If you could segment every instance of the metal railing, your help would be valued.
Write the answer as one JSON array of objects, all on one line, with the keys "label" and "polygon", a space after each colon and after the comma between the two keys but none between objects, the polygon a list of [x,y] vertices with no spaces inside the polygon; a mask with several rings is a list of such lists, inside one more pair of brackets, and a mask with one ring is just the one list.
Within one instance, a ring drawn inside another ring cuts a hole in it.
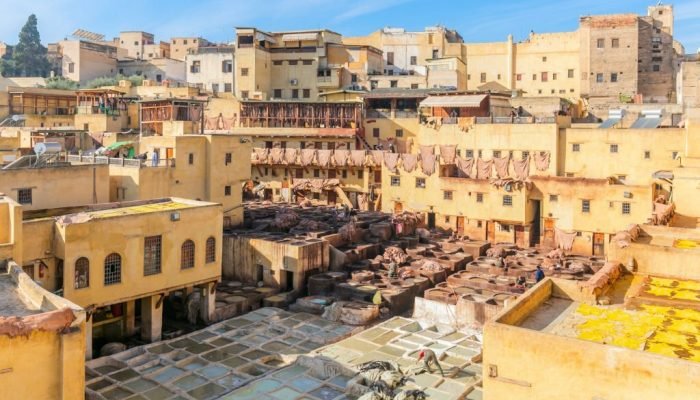
[{"label": "metal railing", "polygon": [[71,162],[89,164],[96,164],[121,166],[138,168],[157,167],[175,167],[175,159],[159,159],[158,161],[137,159],[121,158],[111,158],[106,156],[84,155],[66,155],[66,161]]},{"label": "metal railing", "polygon": [[[539,118],[531,117],[476,117],[475,121],[477,125],[478,124],[552,124],[556,123],[556,117],[537,117]],[[443,124],[449,123],[443,119]]]},{"label": "metal railing", "polygon": [[391,111],[387,109],[368,109],[366,112],[366,117],[369,118],[391,118]]}]

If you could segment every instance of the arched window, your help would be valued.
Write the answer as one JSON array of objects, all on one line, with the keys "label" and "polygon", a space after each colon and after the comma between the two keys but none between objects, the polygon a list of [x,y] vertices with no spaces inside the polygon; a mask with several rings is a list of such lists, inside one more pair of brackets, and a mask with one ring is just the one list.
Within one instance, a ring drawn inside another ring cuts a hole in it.
[{"label": "arched window", "polygon": [[107,285],[119,283],[121,282],[121,257],[118,253],[113,253],[108,255],[105,259],[104,266],[104,284]]},{"label": "arched window", "polygon": [[191,240],[187,240],[182,244],[181,251],[181,268],[184,269],[193,268],[195,265],[195,243]]},{"label": "arched window", "polygon": [[211,263],[216,261],[216,241],[214,237],[209,237],[206,242],[205,255],[205,262],[207,263]]},{"label": "arched window", "polygon": [[77,289],[85,288],[89,287],[89,260],[85,257],[80,257],[75,263],[75,277],[74,288]]}]

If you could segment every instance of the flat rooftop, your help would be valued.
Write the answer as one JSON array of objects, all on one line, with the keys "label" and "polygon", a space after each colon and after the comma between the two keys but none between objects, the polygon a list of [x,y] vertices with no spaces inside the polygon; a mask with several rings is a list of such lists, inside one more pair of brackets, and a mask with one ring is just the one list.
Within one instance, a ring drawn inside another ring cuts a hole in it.
[{"label": "flat rooftop", "polygon": [[697,342],[700,337],[700,282],[638,275],[632,276],[628,275],[619,280],[613,288],[612,305],[594,305],[563,298],[551,297],[543,302],[538,308],[518,325],[523,328],[536,330],[546,333],[652,353],[700,363],[700,347]]}]

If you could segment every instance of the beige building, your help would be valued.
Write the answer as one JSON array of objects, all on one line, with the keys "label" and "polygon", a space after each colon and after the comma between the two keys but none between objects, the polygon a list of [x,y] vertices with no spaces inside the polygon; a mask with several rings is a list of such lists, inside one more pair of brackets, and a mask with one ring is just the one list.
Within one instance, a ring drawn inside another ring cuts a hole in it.
[{"label": "beige building", "polygon": [[61,62],[61,75],[66,78],[83,84],[96,78],[115,75],[117,72],[117,61],[120,53],[117,47],[109,42],[98,42],[81,39],[62,40],[58,44]]},{"label": "beige building", "polygon": [[234,48],[230,46],[216,46],[214,47],[201,47],[194,50],[186,56],[186,80],[188,84],[192,84],[203,90],[216,94],[221,93],[234,93]]},{"label": "beige building", "polygon": [[144,80],[150,80],[159,83],[166,81],[174,83],[186,81],[186,63],[182,60],[167,58],[151,58],[147,59],[129,59],[117,61],[117,69],[120,75],[129,76],[135,75],[143,77]]},{"label": "beige building", "polygon": [[211,43],[206,39],[199,37],[173,37],[170,41],[170,57],[177,60],[184,61],[186,60],[186,56],[194,52],[201,47],[206,47],[211,46]]},{"label": "beige building", "polygon": [[3,126],[44,127],[73,127],[76,100],[76,95],[75,91],[51,89],[8,86],[5,93],[0,93],[0,120]]},{"label": "beige building", "polygon": [[120,33],[118,38],[115,38],[115,44],[119,47],[126,50],[126,57],[133,59],[149,59],[154,57],[147,57],[147,46],[154,45],[154,36],[153,34],[141,31],[124,31]]},{"label": "beige building", "polygon": [[255,28],[236,28],[235,84],[235,94],[240,99],[253,99],[258,100],[275,99],[317,101],[322,92],[335,91],[341,89],[359,87],[364,79],[371,75],[381,72],[381,62],[380,51],[370,46],[364,45],[344,46],[340,34],[327,30],[294,31],[270,33],[261,31]]},{"label": "beige building", "polygon": [[[0,313],[0,366],[3,372],[0,378],[0,397],[7,399],[15,398],[70,399],[82,398],[84,394],[85,374],[84,374],[85,362],[86,311],[67,300],[51,293],[38,285],[12,261],[2,260],[4,267],[0,277],[3,307]],[[0,202],[0,209],[8,204]]]}]

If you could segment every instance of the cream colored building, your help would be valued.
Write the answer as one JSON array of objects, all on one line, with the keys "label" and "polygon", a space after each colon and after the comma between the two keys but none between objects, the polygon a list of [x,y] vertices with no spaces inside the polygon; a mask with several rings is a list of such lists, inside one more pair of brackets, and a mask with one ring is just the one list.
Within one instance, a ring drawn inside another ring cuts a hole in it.
[{"label": "cream colored building", "polygon": [[201,47],[196,49],[186,56],[186,80],[188,84],[192,84],[203,90],[216,94],[221,93],[234,93],[234,48],[230,46],[216,46],[214,47]]},{"label": "cream colored building", "polygon": [[206,39],[199,37],[173,37],[170,41],[170,57],[177,60],[184,61],[186,60],[186,56],[197,50],[198,48],[211,46],[211,43]]},{"label": "cream colored building", "polygon": [[153,57],[147,57],[147,46],[154,44],[154,36],[153,34],[141,31],[121,31],[118,38],[115,38],[115,43],[117,46],[126,50],[126,56],[132,59],[149,59]]},{"label": "cream colored building", "polygon": [[117,60],[120,54],[118,48],[109,42],[96,42],[85,40],[74,39],[60,41],[58,44],[61,62],[61,75],[66,78],[83,84],[96,78],[107,76],[114,76],[117,72]]}]

